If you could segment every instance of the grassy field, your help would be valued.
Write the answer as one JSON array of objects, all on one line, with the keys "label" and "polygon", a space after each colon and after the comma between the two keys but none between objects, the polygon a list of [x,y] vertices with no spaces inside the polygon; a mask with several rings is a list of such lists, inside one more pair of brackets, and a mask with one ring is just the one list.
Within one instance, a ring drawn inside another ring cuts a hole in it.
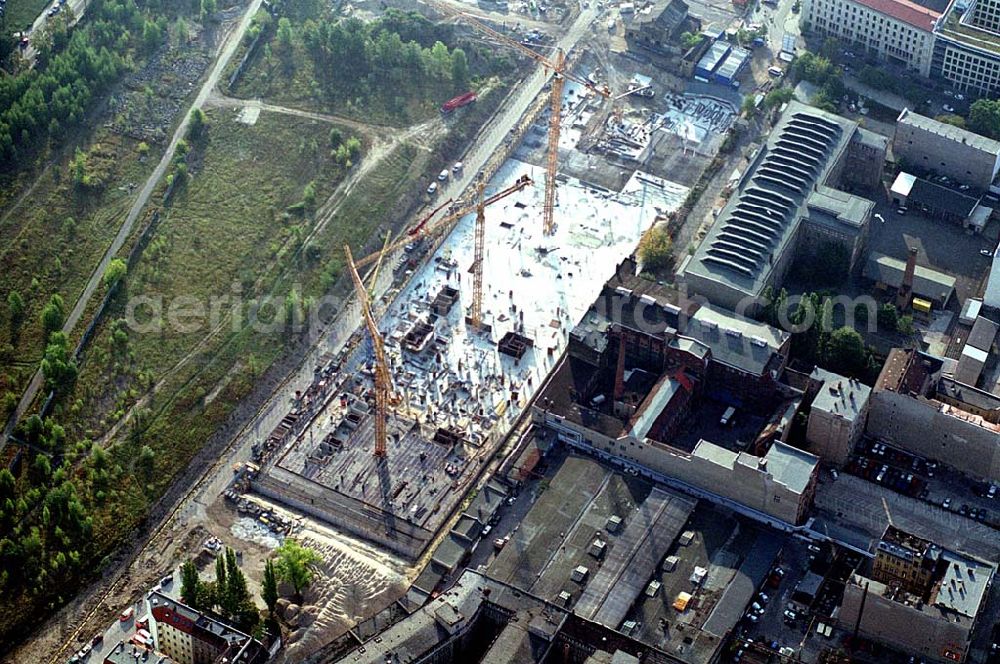
[{"label": "grassy field", "polygon": [[274,103],[286,104],[299,108],[338,115],[365,122],[404,127],[434,116],[442,102],[454,96],[452,88],[428,89],[423,96],[411,96],[405,99],[396,100],[381,96],[366,98],[349,98],[339,94],[327,94],[316,81],[316,73],[314,64],[300,44],[296,41],[292,60],[295,64],[290,70],[285,68],[281,60],[276,55],[259,54],[231,92],[235,96],[242,98],[265,98]]},{"label": "grassy field", "polygon": [[[304,177],[323,174],[323,157],[310,157],[311,137],[325,137],[330,126],[292,118],[262,115],[257,127],[224,126],[217,114],[212,117],[211,141],[205,153],[204,168],[175,202],[157,235],[170,239],[161,257],[149,249],[138,272],[128,278],[130,295],[211,293],[207,283],[226,287],[248,268],[254,271],[257,295],[271,294],[281,303],[293,287],[305,295],[318,294],[326,288],[330,261],[339,261],[344,241],[364,241],[425,171],[427,152],[403,145],[388,155],[374,176],[361,181],[344,200],[336,216],[315,239],[323,254],[307,261],[308,251],[296,251],[293,230],[256,211],[297,202]],[[125,312],[125,297],[121,297],[117,311],[106,317],[91,347],[75,392],[59,408],[58,416],[74,435],[100,437],[155,383],[156,390],[117,434],[111,455],[122,472],[111,499],[95,518],[94,543],[97,550],[110,550],[144,517],[149,503],[164,490],[276,361],[295,362],[286,352],[292,339],[287,335],[256,332],[250,325],[227,326],[206,341],[206,332],[141,334],[127,331],[115,320]],[[147,476],[133,466],[139,447],[149,445],[156,453],[155,472]],[[218,238],[215,242],[193,242],[192,235],[200,230]],[[228,218],[209,212],[211,202],[226,205]],[[338,176],[329,172],[325,191],[331,191]],[[299,140],[306,142],[305,154],[295,148]],[[289,144],[282,153],[276,147]]]},{"label": "grassy field", "polygon": [[[224,297],[250,299],[270,288],[271,270],[295,250],[312,223],[311,211],[295,212],[287,209],[301,202],[306,184],[314,180],[317,200],[325,199],[347,172],[332,160],[328,146],[329,124],[298,118],[263,113],[253,127],[238,121],[234,110],[220,110],[209,113],[209,128],[203,144],[193,143],[188,160],[191,180],[180,189],[163,213],[155,234],[128,281],[119,315],[127,315],[126,299],[142,296],[163,305],[157,330],[148,324],[153,304],[136,309],[136,317],[147,332],[127,330],[128,342],[115,341],[114,317],[109,317],[92,351],[94,361],[85,363],[81,381],[84,399],[82,412],[100,413],[100,420],[87,422],[84,431],[98,431],[115,420],[122,394],[140,391],[162,376],[218,326],[209,321],[212,304]],[[181,309],[186,301],[206,311],[204,323],[190,326],[173,324],[170,313]],[[98,386],[118,385],[118,394]],[[231,308],[219,306],[217,318],[221,323],[222,313]],[[128,346],[124,357],[116,346]]]},{"label": "grassy field", "polygon": [[8,0],[6,4],[5,20],[7,29],[12,32],[29,28],[42,10],[51,4],[51,0]]},{"label": "grassy field", "polygon": [[[39,314],[52,293],[61,294],[69,309],[82,291],[98,262],[117,232],[133,200],[133,187],[142,183],[159,157],[157,149],[141,156],[137,142],[103,129],[96,130],[93,140],[80,148],[87,154],[88,171],[104,185],[84,192],[74,186],[69,173],[70,155],[45,168],[38,177],[34,189],[21,205],[0,218],[0,236],[6,239],[0,251],[0,348],[8,347],[8,353],[0,353],[0,394],[8,390],[19,393],[36,367],[44,349]],[[6,303],[7,293],[18,291],[25,303],[24,321],[16,332],[10,325]]]}]

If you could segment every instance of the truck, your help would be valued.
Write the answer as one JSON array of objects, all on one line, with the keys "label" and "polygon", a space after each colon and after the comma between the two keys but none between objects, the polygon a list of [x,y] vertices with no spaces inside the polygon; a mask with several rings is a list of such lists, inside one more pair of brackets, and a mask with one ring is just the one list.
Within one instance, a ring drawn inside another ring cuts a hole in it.
[{"label": "truck", "polygon": [[444,115],[450,113],[458,108],[465,106],[472,103],[478,98],[474,91],[469,91],[453,98],[445,102],[441,107],[441,111]]}]

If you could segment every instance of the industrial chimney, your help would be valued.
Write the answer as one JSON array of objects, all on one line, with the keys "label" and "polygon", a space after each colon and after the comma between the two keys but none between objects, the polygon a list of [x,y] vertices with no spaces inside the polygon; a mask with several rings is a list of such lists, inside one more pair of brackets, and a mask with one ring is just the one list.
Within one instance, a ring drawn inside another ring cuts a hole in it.
[{"label": "industrial chimney", "polygon": [[918,250],[914,247],[910,247],[902,282],[897,292],[896,306],[901,312],[906,310],[910,304],[912,296],[912,290]]}]

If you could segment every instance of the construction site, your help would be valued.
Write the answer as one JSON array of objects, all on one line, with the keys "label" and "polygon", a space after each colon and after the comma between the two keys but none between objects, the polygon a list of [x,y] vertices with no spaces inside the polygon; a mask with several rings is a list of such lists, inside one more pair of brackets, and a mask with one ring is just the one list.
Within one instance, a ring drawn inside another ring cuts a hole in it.
[{"label": "construction site", "polygon": [[[385,454],[376,454],[376,411],[377,353],[369,335],[339,360],[339,370],[323,378],[323,404],[311,410],[311,420],[280,446],[266,452],[266,462],[253,484],[253,490],[385,546],[409,559],[418,557],[453,511],[562,354],[570,333],[608,277],[594,265],[612,266],[631,252],[657,215],[676,209],[687,194],[686,188],[637,172],[633,184],[620,193],[598,189],[568,177],[560,186],[554,235],[545,236],[541,223],[544,192],[539,186],[524,186],[486,209],[481,322],[474,326],[470,314],[474,300],[475,214],[462,218],[434,252],[411,275],[378,324],[396,403],[386,415]],[[526,175],[534,182],[543,180],[541,169],[513,160],[504,165],[486,188],[485,195],[512,188]],[[398,263],[407,261],[405,247]]]}]

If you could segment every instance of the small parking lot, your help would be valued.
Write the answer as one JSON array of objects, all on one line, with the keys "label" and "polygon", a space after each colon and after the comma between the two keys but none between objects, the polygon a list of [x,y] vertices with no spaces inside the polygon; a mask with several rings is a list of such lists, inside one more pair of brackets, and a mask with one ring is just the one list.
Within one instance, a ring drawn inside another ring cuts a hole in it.
[{"label": "small parking lot", "polygon": [[859,445],[858,452],[848,463],[845,468],[847,472],[902,494],[951,511],[979,522],[995,526],[1000,515],[1000,490],[988,483],[971,479],[947,467],[877,441],[865,439]]},{"label": "small parking lot", "polygon": [[881,536],[890,520],[898,527],[915,535],[947,545],[954,550],[994,562],[1000,557],[1000,550],[996,548],[997,530],[983,523],[976,522],[953,511],[905,496],[879,485],[847,474],[841,474],[838,480],[833,481],[824,472],[817,487],[812,528],[815,532],[845,542],[862,549],[873,551],[874,544]]},{"label": "small parking lot", "polygon": [[[765,602],[759,593],[754,600],[764,609],[755,622],[745,617],[736,632],[736,642],[731,650],[763,656],[783,653],[797,661],[816,662],[823,650],[833,645],[837,636],[819,634],[816,627],[821,623],[828,626],[834,622],[829,616],[839,606],[843,590],[843,581],[861,564],[861,555],[837,549],[829,544],[818,545],[801,537],[789,539],[783,549],[780,566],[785,575],[776,583],[773,575],[762,591],[768,597]],[[814,595],[805,595],[796,589],[808,585],[803,579],[816,574],[824,580]]]},{"label": "small parking lot", "polygon": [[977,295],[991,265],[991,259],[980,254],[980,250],[994,250],[997,245],[997,235],[1000,225],[994,221],[987,225],[982,236],[968,233],[956,223],[928,217],[910,206],[905,215],[899,215],[896,208],[888,199],[876,200],[876,212],[882,216],[884,222],[873,221],[869,250],[905,261],[910,247],[918,248],[918,263],[955,277],[957,301],[950,302],[950,308],[957,311],[967,298]]}]

